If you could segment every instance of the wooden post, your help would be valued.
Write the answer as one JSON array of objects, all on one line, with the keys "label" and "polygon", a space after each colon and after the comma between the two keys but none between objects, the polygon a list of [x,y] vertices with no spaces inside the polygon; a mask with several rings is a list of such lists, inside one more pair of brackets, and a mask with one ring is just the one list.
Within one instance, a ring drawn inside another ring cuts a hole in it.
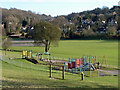
[{"label": "wooden post", "polygon": [[52,66],[50,62],[50,74],[49,78],[51,78],[52,72]]},{"label": "wooden post", "polygon": [[61,67],[63,68],[62,74],[62,78],[64,81],[64,66]]}]

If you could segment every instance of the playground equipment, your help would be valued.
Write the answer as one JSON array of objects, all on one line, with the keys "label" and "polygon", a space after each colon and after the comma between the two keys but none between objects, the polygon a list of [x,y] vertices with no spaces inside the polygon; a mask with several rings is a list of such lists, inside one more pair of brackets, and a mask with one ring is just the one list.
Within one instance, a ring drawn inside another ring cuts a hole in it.
[{"label": "playground equipment", "polygon": [[90,55],[89,57],[85,56],[87,57],[83,57],[78,59],[73,59],[69,58],[69,62],[65,62],[64,67],[65,67],[65,71],[71,72],[70,71],[70,69],[73,74],[75,68],[75,73],[77,73],[78,69],[80,74],[83,70],[84,72],[84,74],[87,69],[91,70],[91,69],[95,70],[98,69],[98,64],[96,62],[96,56],[91,57],[93,56]]},{"label": "playground equipment", "polygon": [[85,73],[81,72],[81,80],[85,79],[84,78],[84,74]]},{"label": "playground equipment", "polygon": [[23,50],[22,54],[22,58],[33,60],[32,59],[42,60],[42,61],[46,60],[49,61],[51,53],[50,55],[49,52],[45,52],[42,54],[41,55],[38,51],[36,55],[33,55],[32,51],[30,50]]},{"label": "playground equipment", "polygon": [[[50,52],[45,52],[42,54],[41,55],[38,51],[36,55],[33,55],[32,51],[28,50],[30,51],[26,50],[23,50],[22,54],[22,58],[28,59],[30,61],[35,61],[39,60],[42,61],[46,60],[44,61],[49,61],[49,64],[48,62],[40,63],[36,62],[39,64],[46,65],[50,65],[50,79],[52,75],[52,70],[55,65],[55,69],[58,68],[62,68],[60,69],[59,70],[63,69],[62,70],[62,79],[64,79],[64,71],[70,72],[72,73],[76,73],[76,74],[78,73],[82,75],[81,79],[82,78],[83,81],[84,75],[86,70],[89,70],[90,72],[90,77],[91,75],[91,70],[94,70],[99,69],[100,65],[99,67],[100,63],[98,62],[96,62],[97,57],[95,56],[93,56],[89,55],[91,56],[86,56],[79,58],[73,59],[75,58],[70,59],[72,58],[69,58],[69,62],[66,61],[62,63],[54,63],[58,61],[56,60],[51,60],[52,58],[49,53]],[[103,60],[101,66],[103,63],[104,60],[106,65],[106,60],[105,56],[103,56]],[[50,58],[50,62],[49,60]]]},{"label": "playground equipment", "polygon": [[23,50],[22,54],[22,58],[29,59],[31,60],[36,58],[36,56],[39,56],[39,53],[38,53],[35,55],[32,54],[32,51],[28,50],[30,51],[26,50]]}]

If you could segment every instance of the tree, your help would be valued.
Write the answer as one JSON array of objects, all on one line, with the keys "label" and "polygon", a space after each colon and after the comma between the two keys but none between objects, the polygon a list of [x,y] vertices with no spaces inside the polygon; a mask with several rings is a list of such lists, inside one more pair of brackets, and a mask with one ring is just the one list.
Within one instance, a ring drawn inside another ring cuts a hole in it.
[{"label": "tree", "polygon": [[9,33],[16,32],[16,28],[19,21],[18,18],[15,17],[11,15],[10,16],[5,18],[5,25],[6,33]]},{"label": "tree", "polygon": [[87,29],[89,30],[83,30],[83,32],[82,33],[84,37],[93,37],[97,34],[91,29]]},{"label": "tree", "polygon": [[117,34],[117,30],[116,27],[112,26],[109,26],[107,30],[107,33],[109,37],[111,36],[115,36]]},{"label": "tree", "polygon": [[58,41],[60,40],[61,34],[61,30],[57,27],[49,23],[44,21],[41,21],[34,26],[35,30],[34,28],[34,33],[33,38],[36,43],[44,43],[45,45],[45,52],[47,52],[50,48],[50,44],[52,43],[54,45],[58,45]]},{"label": "tree", "polygon": [[[118,30],[120,30],[120,15],[119,13],[117,21],[118,23]],[[120,11],[120,10],[119,9],[119,11]]]},{"label": "tree", "polygon": [[29,23],[25,20],[23,20],[22,25],[24,27]]},{"label": "tree", "polygon": [[49,22],[61,28],[65,25],[64,24],[68,23],[68,21],[65,17],[59,16],[57,17],[53,20]]},{"label": "tree", "polygon": [[5,56],[6,54],[7,49],[11,46],[12,42],[11,44],[11,39],[9,38],[8,38],[4,39],[4,41],[2,43],[2,47],[5,51]]}]

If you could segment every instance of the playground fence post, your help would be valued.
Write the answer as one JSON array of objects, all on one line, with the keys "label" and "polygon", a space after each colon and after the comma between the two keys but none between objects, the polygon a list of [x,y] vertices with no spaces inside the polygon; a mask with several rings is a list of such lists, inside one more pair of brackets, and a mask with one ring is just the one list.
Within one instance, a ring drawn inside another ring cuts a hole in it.
[{"label": "playground fence post", "polygon": [[52,70],[52,66],[50,62],[50,76],[49,76],[51,79]]},{"label": "playground fence post", "polygon": [[63,70],[62,75],[62,79],[64,79],[64,65],[62,68]]}]

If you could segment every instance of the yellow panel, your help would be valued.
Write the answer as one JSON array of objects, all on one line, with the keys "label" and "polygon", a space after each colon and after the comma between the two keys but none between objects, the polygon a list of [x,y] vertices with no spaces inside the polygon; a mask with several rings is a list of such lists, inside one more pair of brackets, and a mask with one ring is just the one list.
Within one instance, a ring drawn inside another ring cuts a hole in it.
[{"label": "yellow panel", "polygon": [[93,65],[93,57],[91,55],[91,62]]},{"label": "yellow panel", "polygon": [[23,55],[25,55],[25,51],[23,51]]}]

